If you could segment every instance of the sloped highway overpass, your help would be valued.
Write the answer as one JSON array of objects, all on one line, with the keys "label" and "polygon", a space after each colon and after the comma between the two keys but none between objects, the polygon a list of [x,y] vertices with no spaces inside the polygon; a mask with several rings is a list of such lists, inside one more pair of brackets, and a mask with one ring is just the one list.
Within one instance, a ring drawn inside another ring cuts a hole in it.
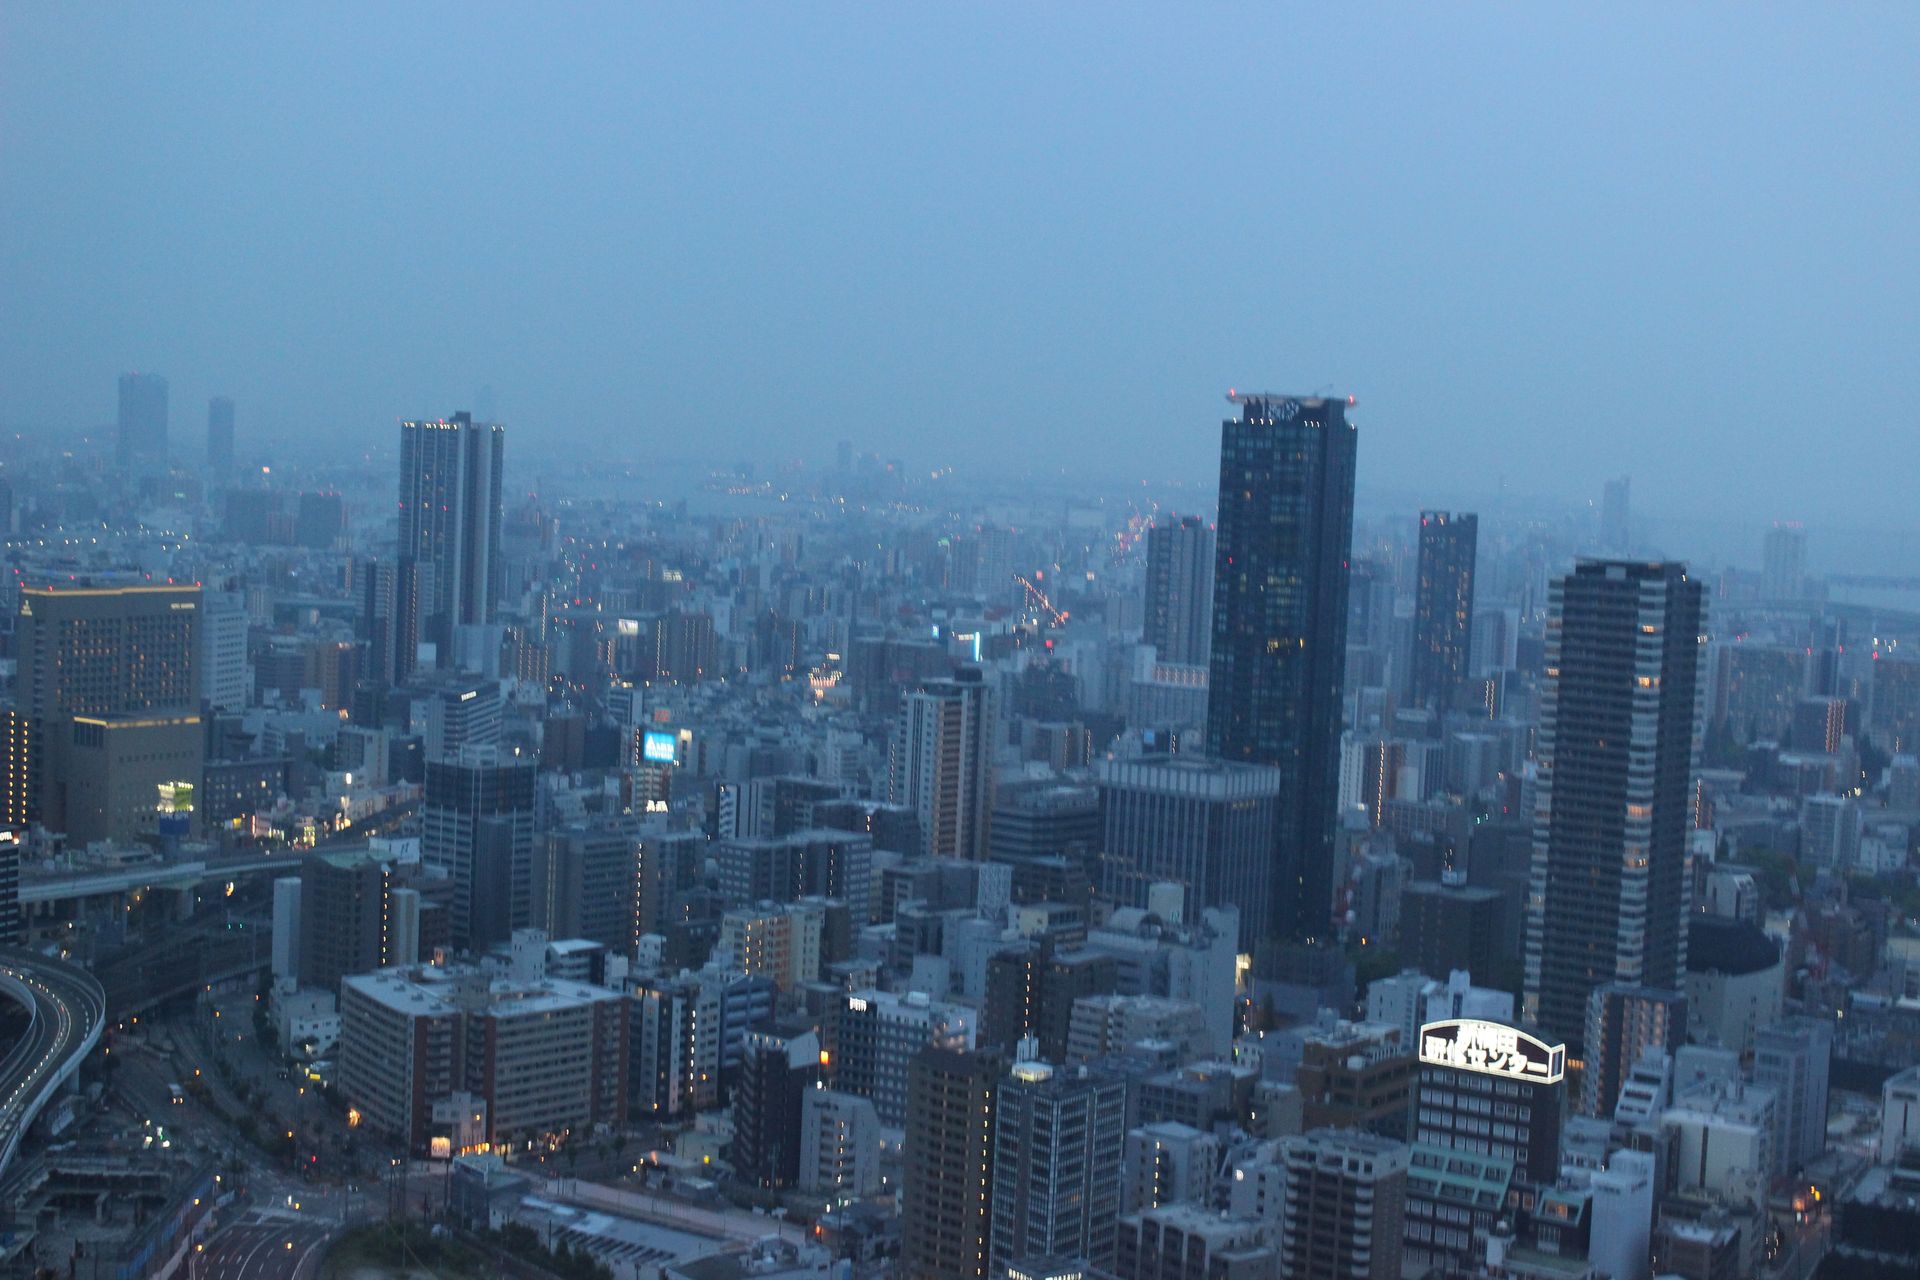
[{"label": "sloped highway overpass", "polygon": [[0,996],[19,1004],[28,1019],[25,1031],[0,1061],[0,1172],[10,1164],[33,1121],[74,1075],[89,1052],[99,1043],[106,1018],[106,997],[101,983],[83,969],[18,948],[0,947]]}]

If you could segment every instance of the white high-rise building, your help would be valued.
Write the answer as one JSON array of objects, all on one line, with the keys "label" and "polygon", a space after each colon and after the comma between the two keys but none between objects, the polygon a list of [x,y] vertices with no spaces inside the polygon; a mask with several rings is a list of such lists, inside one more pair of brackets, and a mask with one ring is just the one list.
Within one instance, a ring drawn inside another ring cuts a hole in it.
[{"label": "white high-rise building", "polygon": [[290,989],[297,985],[300,947],[302,879],[296,875],[277,878],[273,885],[272,910],[272,973],[276,986]]},{"label": "white high-rise building", "polygon": [[1655,1199],[1655,1161],[1652,1154],[1622,1149],[1610,1154],[1606,1169],[1593,1172],[1590,1178],[1593,1214],[1589,1263],[1598,1271],[1617,1280],[1647,1280],[1650,1273],[1651,1238]]},{"label": "white high-rise building", "polygon": [[1762,598],[1773,601],[1798,600],[1804,594],[1806,578],[1805,565],[1806,534],[1798,522],[1776,522],[1763,536]]},{"label": "white high-rise building", "polygon": [[882,1139],[878,1115],[871,1100],[823,1088],[807,1090],[801,1102],[801,1149],[799,1184],[803,1191],[826,1196],[867,1196],[880,1190],[879,1159]]},{"label": "white high-rise building", "polygon": [[908,1069],[916,1055],[927,1047],[966,1051],[974,1046],[975,1030],[971,1009],[932,999],[926,992],[893,993],[867,989],[849,994],[835,1009],[839,1088],[872,1101],[883,1124],[901,1128],[907,1123]]},{"label": "white high-rise building", "polygon": [[1514,1021],[1514,999],[1510,992],[1474,986],[1467,970],[1453,970],[1444,983],[1411,969],[1395,976],[1375,980],[1367,986],[1367,1020],[1400,1028],[1402,1045],[1417,1045],[1419,1028],[1430,1023],[1464,1018],[1503,1023]]},{"label": "white high-rise building", "polygon": [[1662,1118],[1662,1127],[1674,1137],[1679,1190],[1712,1192],[1731,1200],[1762,1204],[1773,1175],[1776,1098],[1772,1090],[1712,1077],[1677,1094]]},{"label": "white high-rise building", "polygon": [[234,593],[204,592],[199,636],[202,695],[214,710],[243,711],[248,704],[252,681],[247,658],[248,618],[242,597]]},{"label": "white high-rise building", "polygon": [[1757,1033],[1754,1066],[1754,1082],[1775,1092],[1777,1101],[1775,1147],[1776,1173],[1789,1177],[1825,1152],[1829,1103],[1829,1086],[1834,1024],[1823,1018],[1800,1017],[1783,1020]]}]

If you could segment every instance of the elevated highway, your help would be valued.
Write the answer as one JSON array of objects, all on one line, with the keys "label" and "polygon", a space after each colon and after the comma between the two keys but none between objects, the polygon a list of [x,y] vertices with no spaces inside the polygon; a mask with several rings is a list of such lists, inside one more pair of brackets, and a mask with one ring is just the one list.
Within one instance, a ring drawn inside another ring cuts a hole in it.
[{"label": "elevated highway", "polygon": [[0,1171],[11,1162],[27,1129],[100,1040],[106,1016],[105,994],[100,982],[82,969],[17,948],[0,948],[0,996],[13,1000],[27,1012],[29,1023],[19,1042],[0,1061]]}]

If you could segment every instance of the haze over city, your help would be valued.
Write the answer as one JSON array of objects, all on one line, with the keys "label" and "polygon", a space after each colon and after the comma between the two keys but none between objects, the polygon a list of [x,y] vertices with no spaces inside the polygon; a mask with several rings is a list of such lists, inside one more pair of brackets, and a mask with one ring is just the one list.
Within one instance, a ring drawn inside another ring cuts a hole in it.
[{"label": "haze over city", "polygon": [[110,377],[121,369],[164,368],[183,402],[230,393],[271,439],[384,445],[395,419],[467,406],[492,387],[495,413],[531,443],[637,457],[656,450],[804,452],[841,438],[921,464],[1017,473],[1062,468],[1210,482],[1219,394],[1244,383],[1359,395],[1362,491],[1434,488],[1478,502],[1495,491],[1588,499],[1593,475],[1634,472],[1637,503],[1652,516],[1912,528],[1915,316],[1920,159],[1912,146],[1920,20],[1909,8],[1563,7],[905,7],[876,12],[770,4],[696,10],[427,5],[264,10],[188,4],[87,9],[14,6],[1,22],[0,421],[13,431],[94,429],[111,420]]}]

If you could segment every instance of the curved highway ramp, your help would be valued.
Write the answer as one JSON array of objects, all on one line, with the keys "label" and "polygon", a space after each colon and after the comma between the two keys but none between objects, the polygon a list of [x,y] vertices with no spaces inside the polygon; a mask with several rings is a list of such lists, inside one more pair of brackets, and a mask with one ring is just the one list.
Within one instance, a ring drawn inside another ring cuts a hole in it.
[{"label": "curved highway ramp", "polygon": [[19,1042],[0,1061],[0,1172],[7,1168],[32,1122],[100,1040],[107,1007],[103,987],[88,971],[23,949],[0,946],[0,995],[19,1004],[30,1020]]}]

